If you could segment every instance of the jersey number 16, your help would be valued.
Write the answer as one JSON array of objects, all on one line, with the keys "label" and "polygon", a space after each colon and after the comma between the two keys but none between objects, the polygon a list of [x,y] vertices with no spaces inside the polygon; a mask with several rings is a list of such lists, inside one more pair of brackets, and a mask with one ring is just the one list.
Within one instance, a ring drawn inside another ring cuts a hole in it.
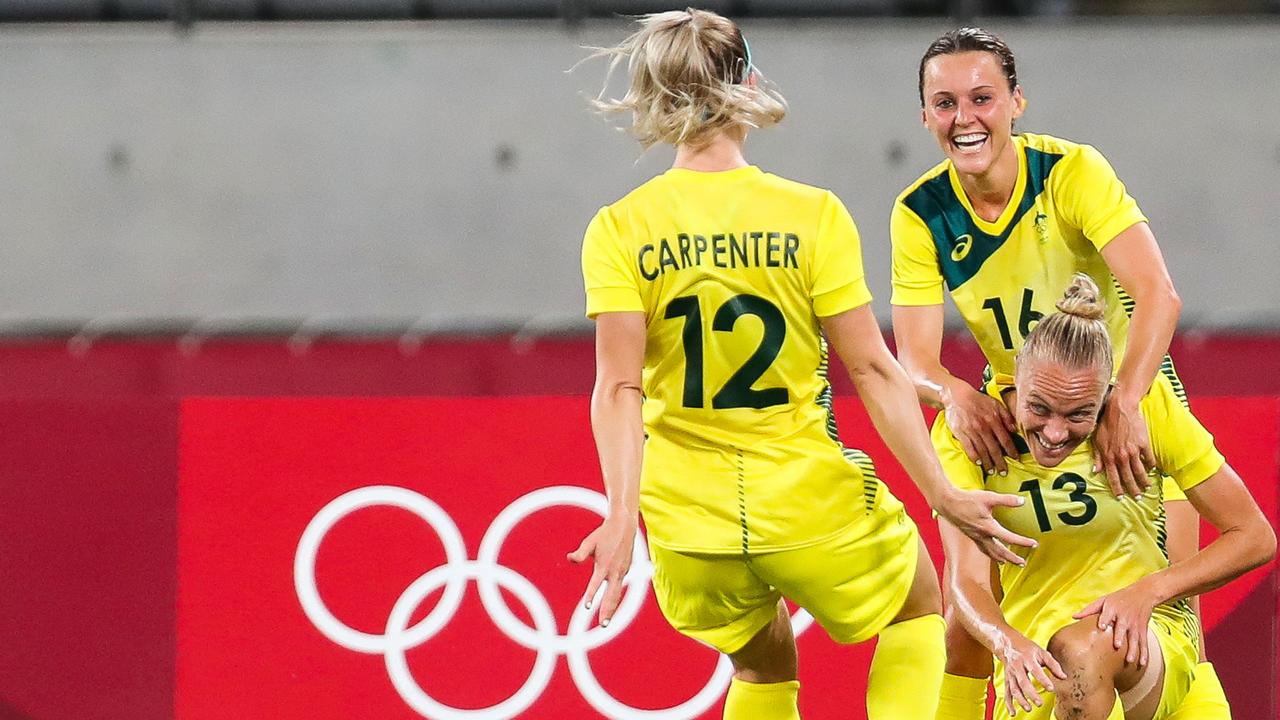
[{"label": "jersey number 16", "polygon": [[[1010,324],[1000,297],[990,297],[985,300],[982,307],[991,311],[994,317],[1004,348],[1010,350],[1014,349],[1014,343],[1010,329]],[[1028,288],[1024,288],[1020,315],[1018,321],[1018,330],[1024,340],[1030,334],[1032,323],[1037,322],[1043,318],[1043,313],[1032,309],[1033,291]]]}]

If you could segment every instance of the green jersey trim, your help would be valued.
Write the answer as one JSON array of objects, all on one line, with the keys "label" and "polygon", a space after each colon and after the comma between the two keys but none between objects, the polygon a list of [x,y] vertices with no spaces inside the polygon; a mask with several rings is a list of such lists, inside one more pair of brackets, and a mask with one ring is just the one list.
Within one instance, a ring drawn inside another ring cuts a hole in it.
[{"label": "green jersey trim", "polygon": [[1065,155],[1046,152],[1027,147],[1025,153],[1027,168],[1027,181],[1015,212],[1005,228],[999,235],[992,235],[980,229],[951,186],[949,173],[944,172],[920,185],[903,199],[903,204],[917,215],[927,226],[937,249],[939,262],[945,283],[953,292],[978,273],[983,265],[1008,239],[1014,229],[1044,191],[1051,170]]}]

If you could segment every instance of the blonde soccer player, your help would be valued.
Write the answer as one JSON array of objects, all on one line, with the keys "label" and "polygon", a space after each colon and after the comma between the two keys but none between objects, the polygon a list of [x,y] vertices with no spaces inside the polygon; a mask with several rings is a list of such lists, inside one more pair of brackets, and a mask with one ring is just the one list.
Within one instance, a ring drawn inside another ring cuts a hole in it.
[{"label": "blonde soccer player", "polygon": [[[892,213],[894,330],[900,360],[912,376],[922,400],[946,410],[947,422],[970,459],[992,473],[1007,472],[1006,456],[1017,457],[1012,414],[988,394],[949,373],[940,356],[945,286],[995,373],[1010,374],[1015,353],[1073,273],[1084,272],[1100,279],[1117,366],[1114,388],[1095,435],[1095,460],[1116,495],[1144,492],[1154,460],[1140,404],[1149,391],[1171,391],[1186,399],[1167,353],[1181,305],[1147,220],[1103,156],[1094,148],[1045,135],[1013,132],[1026,104],[1012,51],[998,36],[971,26],[948,32],[930,44],[919,64],[919,90],[923,121],[947,158],[908,187],[898,198]],[[991,661],[960,627],[948,623],[948,668],[939,718],[946,720],[980,717]],[[1197,550],[1199,519],[1173,482],[1165,481],[1171,557],[1178,560]],[[1206,720],[1229,719],[1229,708],[1211,664],[1203,662],[1184,717]]]},{"label": "blonde soccer player", "polygon": [[993,523],[991,507],[1019,500],[989,492],[959,492],[947,482],[933,454],[910,381],[887,350],[871,310],[855,225],[842,203],[830,192],[772,175],[747,162],[742,151],[748,130],[777,124],[786,110],[780,94],[763,86],[739,27],[715,13],[687,10],[646,16],[635,34],[605,54],[629,68],[629,89],[620,100],[598,100],[599,110],[630,114],[632,131],[643,146],[674,145],[674,166],[598,212],[586,231],[582,254],[588,314],[596,323],[597,372],[590,408],[610,511],[570,558],[594,564],[585,602],[606,587],[597,605],[601,624],[608,624],[618,604],[642,513],[655,566],[654,587],[662,613],[678,631],[727,653],[735,668],[723,717],[762,720],[798,717],[796,653],[784,596],[808,610],[836,642],[851,643],[879,636],[868,683],[868,716],[874,720],[914,720],[934,714],[943,662],[941,600],[935,572],[914,525],[863,453],[841,446],[832,416],[826,335],[847,368],[879,432],[935,509],[999,559],[1018,560],[1001,542],[1027,542]]},{"label": "blonde soccer player", "polygon": [[1275,556],[1275,533],[1236,473],[1216,450],[1213,441],[1168,384],[1157,384],[1138,408],[1151,428],[1151,444],[1156,463],[1185,493],[1196,510],[1222,532],[1206,549],[1171,565],[1165,553],[1163,483],[1154,481],[1136,498],[1114,497],[1104,474],[1094,469],[1092,437],[1110,395],[1113,359],[1102,295],[1091,278],[1079,274],[1052,312],[1033,329],[1017,355],[1013,377],[997,374],[987,391],[1015,417],[1018,455],[1007,460],[1007,473],[990,475],[970,460],[958,436],[941,416],[934,425],[933,442],[950,479],[960,487],[1021,494],[1029,501],[1022,507],[997,509],[997,517],[1009,527],[1039,541],[1022,566],[1007,564],[999,569],[999,602],[991,583],[992,563],[958,531],[943,522],[941,531],[948,560],[948,586],[957,618],[998,660],[996,718],[1026,712],[1028,718],[1166,720],[1182,706],[1197,673],[1199,624],[1187,598],[1220,586]]}]

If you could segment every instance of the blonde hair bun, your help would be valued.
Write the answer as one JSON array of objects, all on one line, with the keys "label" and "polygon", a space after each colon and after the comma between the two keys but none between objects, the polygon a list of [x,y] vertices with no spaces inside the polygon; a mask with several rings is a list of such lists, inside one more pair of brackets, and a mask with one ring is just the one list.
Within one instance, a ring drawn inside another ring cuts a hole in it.
[{"label": "blonde hair bun", "polygon": [[1058,310],[1065,314],[1079,317],[1089,320],[1102,320],[1105,316],[1105,304],[1101,298],[1101,293],[1097,285],[1089,276],[1082,273],[1075,273],[1071,283],[1065,291],[1062,299],[1057,302],[1056,306]]},{"label": "blonde hair bun", "polygon": [[1113,353],[1108,329],[1105,319],[1105,308],[1098,285],[1088,275],[1076,274],[1056,305],[1058,312],[1048,314],[1032,328],[1015,360],[1016,368],[1024,368],[1030,363],[1048,360],[1070,368],[1096,368],[1103,380],[1110,380],[1113,367]]}]

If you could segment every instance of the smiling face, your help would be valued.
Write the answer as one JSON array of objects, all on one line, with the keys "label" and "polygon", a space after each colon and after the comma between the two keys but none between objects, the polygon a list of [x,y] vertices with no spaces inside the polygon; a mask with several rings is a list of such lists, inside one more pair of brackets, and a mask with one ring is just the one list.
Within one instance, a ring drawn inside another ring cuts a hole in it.
[{"label": "smiling face", "polygon": [[999,58],[993,53],[984,51],[965,51],[934,56],[927,61],[922,72],[923,121],[961,175],[985,176],[991,168],[1003,163],[1017,163],[1011,141],[1013,121],[1022,115],[1023,99],[1021,88],[1017,86],[1010,90],[1008,78],[1002,69]]},{"label": "smiling face", "polygon": [[1069,369],[1054,361],[1043,360],[1030,362],[1018,368],[1016,380],[1017,397],[1014,412],[1016,421],[1037,463],[1043,467],[1054,468],[1068,457],[1095,429],[1108,384],[1104,374],[1099,368]]}]

